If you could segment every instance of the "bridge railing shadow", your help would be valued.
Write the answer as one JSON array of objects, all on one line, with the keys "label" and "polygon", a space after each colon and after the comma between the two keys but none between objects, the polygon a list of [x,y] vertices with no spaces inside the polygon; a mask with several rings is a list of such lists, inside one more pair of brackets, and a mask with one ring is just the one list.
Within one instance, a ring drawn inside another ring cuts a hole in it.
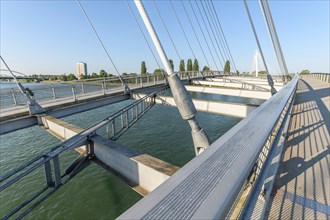
[{"label": "bridge railing shadow", "polygon": [[[304,80],[300,80],[299,85],[299,89],[307,90],[298,93],[295,104],[291,120],[291,126],[288,133],[285,152],[276,184],[276,194],[273,199],[271,206],[270,218],[302,218],[311,218],[316,219],[320,218],[320,214],[330,215],[329,202],[329,175],[323,175],[329,172],[329,165],[330,141],[329,132],[330,118],[329,109],[321,98],[329,97],[330,91],[329,87],[317,89],[314,90],[309,83]],[[298,204],[301,209],[296,209]]]}]

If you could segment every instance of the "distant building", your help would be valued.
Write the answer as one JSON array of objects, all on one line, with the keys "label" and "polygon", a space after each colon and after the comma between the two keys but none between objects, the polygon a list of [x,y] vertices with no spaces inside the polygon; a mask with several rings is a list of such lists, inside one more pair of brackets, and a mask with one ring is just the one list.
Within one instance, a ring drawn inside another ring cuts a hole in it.
[{"label": "distant building", "polygon": [[87,75],[87,64],[83,62],[78,62],[80,63],[76,63],[76,76],[79,80],[83,74],[84,75],[86,79]]}]

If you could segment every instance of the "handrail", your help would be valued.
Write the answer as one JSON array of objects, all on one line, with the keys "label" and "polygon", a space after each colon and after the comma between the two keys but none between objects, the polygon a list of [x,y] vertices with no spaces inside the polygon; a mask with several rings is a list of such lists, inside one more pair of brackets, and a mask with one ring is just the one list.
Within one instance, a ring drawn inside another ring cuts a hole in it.
[{"label": "handrail", "polygon": [[[22,203],[1,218],[3,219],[7,219],[36,199],[38,200],[33,204],[18,217],[21,218],[31,210],[38,204],[45,199],[59,188],[70,180],[72,176],[76,174],[77,167],[81,162],[88,161],[89,154],[93,152],[89,144],[91,136],[92,137],[97,133],[103,132],[103,128],[106,127],[107,133],[107,138],[114,140],[118,139],[122,135],[155,104],[155,96],[159,93],[163,92],[168,88],[164,88],[160,90],[145,96],[123,108],[113,114],[98,122],[59,144],[42,154],[13,170],[0,177],[0,192],[1,192],[42,166],[44,166],[45,171],[44,173],[46,181],[42,189],[38,191]],[[60,167],[59,157],[62,152],[78,147],[86,145],[86,150],[70,167],[63,172],[61,172]],[[116,125],[115,119],[121,119],[121,127],[115,131]],[[109,125],[112,125],[112,130],[110,135]],[[54,165],[52,170],[50,163],[52,161]],[[130,118],[128,114],[130,110],[132,113]],[[50,188],[50,192],[46,193]]]},{"label": "handrail", "polygon": [[309,73],[311,74],[301,75],[303,77],[307,76],[305,77],[307,77],[323,81],[329,83],[330,83],[330,73]]},{"label": "handrail", "polygon": [[293,96],[295,93],[298,80],[297,74],[287,85],[271,98],[264,103],[211,145],[208,149],[188,163],[163,184],[120,216],[119,219],[143,218],[150,219],[162,218],[167,219],[222,219],[226,218],[245,184],[262,150],[272,135],[277,135],[274,131],[281,116],[288,109],[287,106],[293,102]]},{"label": "handrail", "polygon": [[[117,92],[121,92],[125,91],[119,78],[113,77],[111,78],[93,79],[83,80],[79,80],[71,81],[66,84],[66,82],[55,83],[47,85],[38,86],[37,88],[30,88],[34,94],[34,98],[38,101],[55,100],[53,99],[72,97],[75,102],[77,98],[84,96],[85,94],[100,93],[105,95],[114,91]],[[157,74],[153,75],[140,75],[132,77],[126,77],[122,79],[130,85],[131,89],[143,88],[147,86],[150,86],[162,84],[166,84],[165,77],[161,74]],[[13,105],[25,104],[25,102],[22,98],[20,92],[12,88],[6,89],[0,89],[1,104],[7,108],[9,108]],[[221,71],[209,71],[205,72],[197,71],[192,71],[188,72],[177,72],[181,79],[182,80],[187,80],[199,78],[209,77],[213,77],[213,73],[217,73],[217,75],[221,75]]]}]

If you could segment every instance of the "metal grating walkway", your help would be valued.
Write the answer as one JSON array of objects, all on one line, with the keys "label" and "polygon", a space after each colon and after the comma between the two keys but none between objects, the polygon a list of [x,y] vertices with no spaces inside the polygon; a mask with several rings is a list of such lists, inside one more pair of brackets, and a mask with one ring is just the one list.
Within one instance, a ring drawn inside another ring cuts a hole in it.
[{"label": "metal grating walkway", "polygon": [[286,142],[286,148],[284,153],[275,188],[276,192],[272,199],[272,203],[270,208],[269,219],[330,219],[330,155],[329,157],[330,139],[329,135],[330,127],[330,84],[312,79],[299,80],[297,94],[292,113],[291,123]]}]

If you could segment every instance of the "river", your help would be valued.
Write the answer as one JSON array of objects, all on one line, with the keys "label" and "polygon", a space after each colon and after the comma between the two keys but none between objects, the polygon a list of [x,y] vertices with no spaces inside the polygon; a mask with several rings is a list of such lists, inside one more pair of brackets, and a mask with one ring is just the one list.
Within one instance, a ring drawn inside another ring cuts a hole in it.
[{"label": "river", "polygon": [[[28,219],[114,219],[142,198],[142,197],[107,171],[93,163],[25,217]],[[189,126],[187,122],[182,120],[177,109],[169,106],[156,105],[120,138],[118,142],[129,148],[136,149],[142,152],[153,156],[177,166],[182,167],[194,157],[194,150]],[[6,134],[0,136],[1,145],[0,152],[0,171],[1,175],[18,166],[37,155],[61,142],[39,126],[35,126]],[[22,195],[27,195],[33,190],[37,189],[44,180],[41,169],[35,176],[31,176],[21,183],[17,183],[0,195],[0,201],[1,205],[0,216],[2,216],[16,205],[22,201]],[[242,119],[226,116],[199,112],[196,119],[204,129],[212,142],[221,136]],[[78,126],[85,128],[133,102],[129,100],[122,102],[98,108],[63,118],[61,119]],[[192,95],[200,98],[221,100],[225,99],[240,102],[245,102],[249,100],[231,97],[193,93]],[[66,163],[62,167],[69,165],[78,154],[74,151],[69,151],[64,155]]]}]

